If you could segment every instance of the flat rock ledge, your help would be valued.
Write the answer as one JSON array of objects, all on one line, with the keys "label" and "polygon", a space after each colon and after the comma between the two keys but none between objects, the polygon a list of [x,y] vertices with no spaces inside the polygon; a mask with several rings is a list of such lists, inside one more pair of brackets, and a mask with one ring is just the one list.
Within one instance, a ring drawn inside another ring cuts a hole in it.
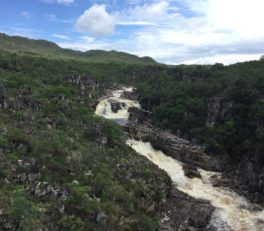
[{"label": "flat rock ledge", "polygon": [[125,130],[130,134],[132,138],[137,140],[141,140],[145,142],[150,142],[155,149],[163,151],[167,155],[180,161],[186,164],[191,168],[194,169],[198,167],[202,168],[208,171],[221,171],[223,164],[214,158],[213,158],[206,154],[200,146],[193,144],[186,140],[181,138],[174,135],[169,132],[165,131],[155,128],[149,123],[143,123],[139,124],[132,121],[128,121],[130,122],[125,126]]}]

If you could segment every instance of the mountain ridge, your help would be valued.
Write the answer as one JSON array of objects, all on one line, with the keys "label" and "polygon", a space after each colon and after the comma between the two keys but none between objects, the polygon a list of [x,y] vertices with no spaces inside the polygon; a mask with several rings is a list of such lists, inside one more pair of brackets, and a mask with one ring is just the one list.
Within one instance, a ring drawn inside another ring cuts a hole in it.
[{"label": "mountain ridge", "polygon": [[113,50],[109,51],[101,50],[88,50],[84,52],[60,47],[59,45],[53,42],[46,40],[41,39],[37,40],[19,36],[10,36],[4,33],[0,33],[0,49],[16,52],[24,53],[28,55],[38,55],[47,57],[51,58],[68,59],[75,59],[79,61],[96,62],[108,63],[113,62],[117,62],[131,64],[152,64],[154,65],[159,64],[152,58],[147,56],[141,57],[135,55],[120,51]]}]

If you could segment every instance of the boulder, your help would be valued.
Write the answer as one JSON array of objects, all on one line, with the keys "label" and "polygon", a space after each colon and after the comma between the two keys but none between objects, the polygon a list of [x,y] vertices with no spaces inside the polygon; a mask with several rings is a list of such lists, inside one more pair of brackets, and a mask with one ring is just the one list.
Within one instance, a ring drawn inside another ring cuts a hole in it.
[{"label": "boulder", "polygon": [[7,109],[9,106],[9,102],[8,98],[7,98],[4,96],[0,96],[0,110],[2,108],[3,109]]},{"label": "boulder", "polygon": [[29,194],[33,195],[39,198],[50,199],[56,199],[64,201],[67,200],[68,195],[68,191],[65,189],[58,186],[54,186],[45,182],[38,182],[38,183],[28,188],[28,190]]},{"label": "boulder", "polygon": [[158,218],[160,222],[159,226],[159,230],[168,230],[172,231],[177,230],[187,230],[200,231],[204,231],[210,222],[212,216],[215,209],[207,201],[193,198],[173,187],[172,187],[169,195],[165,203],[161,204],[158,211]]},{"label": "boulder", "polygon": [[28,153],[30,152],[32,147],[31,146],[29,142],[21,140],[12,140],[12,141],[8,143],[7,147],[5,148],[5,152],[9,153],[10,152],[18,152],[24,154]]},{"label": "boulder", "polygon": [[200,173],[195,166],[187,165],[189,164],[184,164],[183,167],[184,174],[188,177],[192,179],[193,178],[200,178],[200,179],[202,178]]},{"label": "boulder", "polygon": [[136,107],[132,107],[128,109],[129,114],[129,118],[130,122],[133,121],[135,123],[144,123],[151,120],[151,115],[152,113],[143,109],[141,109]]},{"label": "boulder", "polygon": [[0,230],[9,231],[13,231],[17,230],[16,227],[15,223],[13,221],[10,217],[5,210],[6,209],[0,209]]},{"label": "boulder", "polygon": [[105,225],[107,221],[107,214],[106,216],[105,212],[101,211],[103,212],[98,212],[96,216],[96,222],[99,223],[104,224]]},{"label": "boulder", "polygon": [[126,106],[126,104],[121,102],[110,101],[112,111],[115,113],[116,113],[121,109]]}]

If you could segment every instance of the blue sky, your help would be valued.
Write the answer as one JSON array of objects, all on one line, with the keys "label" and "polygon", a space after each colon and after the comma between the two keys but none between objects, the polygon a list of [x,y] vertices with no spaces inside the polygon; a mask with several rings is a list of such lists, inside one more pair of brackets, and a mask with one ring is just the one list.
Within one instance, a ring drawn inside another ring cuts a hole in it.
[{"label": "blue sky", "polygon": [[141,56],[150,56],[161,62],[173,64],[210,63],[221,62],[227,64],[247,60],[257,59],[264,54],[264,32],[262,24],[264,20],[263,8],[264,10],[264,0],[132,0],[0,0],[0,31],[12,35],[19,35],[37,39],[46,39],[55,42],[62,47],[85,51],[92,49],[117,50],[128,52]]}]

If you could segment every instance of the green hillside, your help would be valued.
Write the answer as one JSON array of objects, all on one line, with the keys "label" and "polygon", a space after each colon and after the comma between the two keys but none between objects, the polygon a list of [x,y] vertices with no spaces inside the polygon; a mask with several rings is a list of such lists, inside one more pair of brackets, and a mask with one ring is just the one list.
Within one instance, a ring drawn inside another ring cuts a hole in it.
[{"label": "green hillside", "polygon": [[63,49],[56,44],[45,40],[36,40],[22,37],[18,36],[9,36],[3,33],[0,33],[0,49],[2,49],[29,55],[37,56],[41,56],[50,58],[61,59],[74,59],[79,61],[96,62],[106,63],[113,62],[132,64],[158,64],[155,60],[149,57],[141,57],[123,52],[114,51],[92,50],[84,52],[67,49]]},{"label": "green hillside", "polygon": [[100,98],[110,90],[122,85],[136,87],[134,94],[144,110],[151,111],[151,121],[153,125],[203,146],[208,155],[216,159],[224,159],[225,165],[221,167],[224,177],[228,175],[228,187],[234,188],[238,193],[247,195],[252,201],[264,204],[264,67],[263,59],[226,66],[219,63],[212,65],[158,65],[149,58],[141,58],[121,52],[90,51],[82,52],[63,49],[51,42],[8,36],[1,33],[0,38],[0,209],[0,230],[21,231],[47,230],[52,231],[77,231],[96,230],[117,231],[132,230],[157,231],[159,227],[158,213],[164,202],[170,200],[172,183],[166,173],[138,155],[126,145],[127,135],[121,127],[111,121],[94,115],[95,106]]},{"label": "green hillside", "polygon": [[[167,197],[170,186],[170,180],[164,172],[138,155],[126,145],[127,136],[121,127],[109,121],[94,115],[94,107],[101,96],[121,80],[129,79],[132,67],[143,69],[148,65],[126,65],[115,63],[97,63],[66,59],[62,60],[29,55],[7,51],[1,51],[0,57],[0,210],[5,212],[0,218],[0,230],[20,231],[33,231],[37,230],[62,231],[110,230],[108,231],[138,230],[155,231],[158,225],[156,213],[162,200]],[[46,42],[50,49],[60,49]]]}]

